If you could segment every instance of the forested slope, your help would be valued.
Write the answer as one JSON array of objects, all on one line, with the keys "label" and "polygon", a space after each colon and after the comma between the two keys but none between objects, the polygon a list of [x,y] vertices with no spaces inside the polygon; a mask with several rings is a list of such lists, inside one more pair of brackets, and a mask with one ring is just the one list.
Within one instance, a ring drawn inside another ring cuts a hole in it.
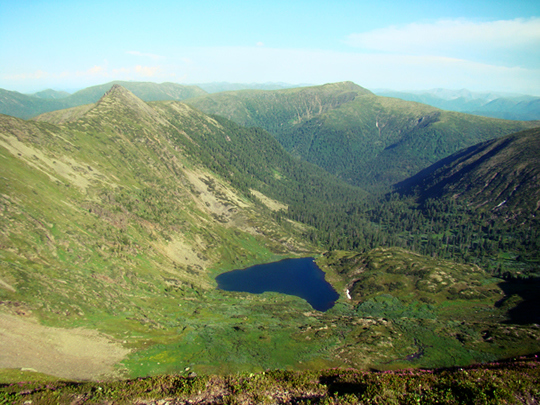
[{"label": "forested slope", "polygon": [[397,186],[400,193],[415,195],[423,202],[429,199],[458,199],[463,203],[479,211],[488,212],[506,222],[510,221],[524,224],[537,221],[540,197],[540,129],[532,129],[475,145],[450,156],[425,169]]},{"label": "forested slope", "polygon": [[261,127],[271,132],[289,152],[319,166],[352,184],[372,190],[383,189],[414,174],[420,170],[458,150],[476,143],[529,128],[535,124],[513,121],[506,121],[444,111],[423,104],[377,96],[350,81],[313,87],[271,91],[243,91],[214,94],[186,101],[204,112],[221,115],[243,125]]}]

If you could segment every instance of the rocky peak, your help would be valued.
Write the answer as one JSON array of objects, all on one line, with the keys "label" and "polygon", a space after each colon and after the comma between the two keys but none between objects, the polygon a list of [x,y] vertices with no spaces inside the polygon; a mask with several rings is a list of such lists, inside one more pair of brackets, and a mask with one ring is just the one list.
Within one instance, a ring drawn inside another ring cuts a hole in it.
[{"label": "rocky peak", "polygon": [[96,104],[96,108],[100,110],[115,110],[124,113],[131,113],[130,115],[134,115],[140,118],[152,118],[156,119],[158,115],[151,107],[135,95],[130,91],[120,85],[114,84],[102,97]]}]

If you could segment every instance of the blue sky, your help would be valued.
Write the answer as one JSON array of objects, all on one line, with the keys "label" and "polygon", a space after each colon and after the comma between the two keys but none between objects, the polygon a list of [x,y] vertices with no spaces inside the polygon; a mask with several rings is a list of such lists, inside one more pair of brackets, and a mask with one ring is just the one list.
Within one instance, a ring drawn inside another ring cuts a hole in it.
[{"label": "blue sky", "polygon": [[46,88],[70,91],[115,80],[170,82],[185,84],[222,81],[246,83],[282,82],[319,84],[348,80],[370,89],[420,90],[434,88],[504,91],[540,96],[540,4],[537,0],[491,1],[331,1],[203,1],[109,1],[0,0],[0,88],[32,93]]}]

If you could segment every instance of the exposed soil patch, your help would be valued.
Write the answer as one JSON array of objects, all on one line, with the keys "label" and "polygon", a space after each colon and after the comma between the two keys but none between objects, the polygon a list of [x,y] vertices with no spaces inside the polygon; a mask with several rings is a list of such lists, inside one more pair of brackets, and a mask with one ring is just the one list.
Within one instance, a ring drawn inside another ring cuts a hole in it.
[{"label": "exposed soil patch", "polygon": [[95,331],[80,328],[74,329],[65,329],[48,327],[41,325],[36,322],[11,315],[0,313],[0,368],[20,368],[33,370],[62,378],[80,380],[93,380],[111,377],[119,377],[119,372],[113,367],[124,358],[130,351],[103,335]]},{"label": "exposed soil patch", "polygon": [[288,207],[278,201],[272,199],[266,196],[257,190],[251,189],[251,193],[256,197],[265,205],[272,211],[287,210]]}]

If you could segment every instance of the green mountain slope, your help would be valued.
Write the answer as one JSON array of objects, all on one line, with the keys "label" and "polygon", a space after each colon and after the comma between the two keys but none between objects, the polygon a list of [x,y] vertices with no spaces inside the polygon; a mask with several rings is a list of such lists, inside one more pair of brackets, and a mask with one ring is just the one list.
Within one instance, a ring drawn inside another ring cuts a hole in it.
[{"label": "green mountain slope", "polygon": [[502,221],[526,224],[537,222],[540,197],[540,129],[533,129],[479,144],[454,154],[421,172],[399,185],[398,190],[405,194],[414,194],[423,202],[429,199],[457,199],[477,212],[486,212]]},{"label": "green mountain slope", "polygon": [[71,96],[69,95],[71,94],[64,91],[56,91],[52,89],[47,89],[42,91],[32,94],[32,96],[44,99],[59,99],[67,97]]},{"label": "green mountain slope", "polygon": [[[82,327],[106,333],[132,352],[122,366],[133,375],[182,370],[187,366],[237,369],[279,367],[314,358],[325,343],[321,338],[306,346],[293,339],[298,326],[311,319],[304,314],[312,308],[300,298],[272,295],[245,298],[244,294],[215,291],[214,275],[226,270],[317,251],[300,237],[307,227],[289,220],[274,220],[272,210],[286,207],[287,202],[299,204],[342,190],[355,200],[364,195],[314,167],[291,158],[270,135],[259,129],[246,129],[222,119],[216,120],[178,102],[145,103],[117,85],[84,114],[59,126],[45,122],[26,122],[6,115],[0,118],[1,184],[0,316],[15,336],[4,352],[14,353],[30,339],[53,339],[59,332],[51,327]],[[240,337],[235,329],[249,315],[253,331]],[[28,334],[18,335],[14,331],[31,327],[27,319],[39,320],[44,326],[35,325]],[[248,354],[230,350],[239,338],[248,346]],[[199,353],[202,343],[211,345],[214,349]],[[95,378],[99,373],[88,365],[87,374]],[[70,369],[67,365],[55,375],[66,376]],[[97,342],[83,342],[90,352]],[[273,200],[281,194],[288,198]]]},{"label": "green mountain slope", "polygon": [[[462,264],[420,255],[398,248],[378,248],[362,254],[336,251],[327,253],[320,261],[322,268],[331,269],[340,276],[360,323],[364,327],[356,330],[359,334],[354,345],[345,346],[341,356],[356,364],[363,362],[372,355],[387,357],[383,364],[387,367],[403,367],[411,361],[426,367],[432,367],[436,364],[447,365],[472,357],[478,361],[482,356],[486,360],[498,352],[522,345],[532,351],[538,350],[538,342],[528,337],[524,339],[534,328],[516,325],[511,312],[504,312],[508,305],[529,305],[529,309],[537,307],[538,299],[533,293],[538,290],[538,283],[520,289],[514,284],[490,277],[479,266]],[[540,312],[536,309],[528,313],[525,323],[537,322]],[[506,331],[511,323],[517,334],[510,338]],[[409,338],[409,347],[404,343]]]},{"label": "green mountain slope", "polygon": [[420,170],[458,150],[476,143],[532,127],[533,124],[492,119],[439,110],[423,104],[376,96],[370,92],[350,82],[345,82],[313,87],[272,91],[244,91],[213,94],[187,102],[207,113],[218,114],[248,126],[259,126],[271,132],[288,151],[327,170],[352,184],[371,189],[383,188],[409,177]]},{"label": "green mountain slope", "polygon": [[[31,95],[26,95],[16,92],[0,89],[0,114],[5,114],[20,118],[27,119],[38,115],[47,112],[80,106],[97,102],[114,84],[118,84],[131,91],[138,97],[146,101],[167,100],[179,100],[205,95],[205,91],[195,86],[185,86],[173,83],[165,83],[159,84],[148,82],[134,82],[114,81],[112,82],[87,88],[66,96],[62,93],[45,91]],[[58,97],[59,94],[64,97]]]},{"label": "green mountain slope", "polygon": [[[387,238],[382,225],[369,223],[362,213],[370,203],[365,192],[342,182],[315,166],[290,156],[268,132],[258,128],[244,128],[224,118],[209,116],[183,103],[172,101],[144,102],[120,86],[115,86],[97,102],[73,113],[53,113],[33,122],[0,115],[0,317],[7,339],[1,340],[0,368],[30,368],[64,378],[100,379],[109,376],[140,376],[163,373],[262,371],[268,369],[319,369],[331,366],[393,368],[462,365],[537,351],[538,331],[514,321],[510,312],[523,303],[520,293],[507,293],[502,283],[473,265],[452,263],[394,248],[352,252],[335,251],[320,257],[320,233],[329,245],[334,240],[368,239],[363,232],[371,232],[371,244]],[[257,295],[216,290],[215,276],[228,270],[287,257],[315,255],[340,297],[335,307],[324,313],[315,311],[301,298],[274,293]],[[450,304],[443,301],[453,293],[447,281],[472,287],[473,294],[454,294]],[[359,270],[370,284],[384,286],[363,297],[358,279]],[[392,284],[389,274],[399,274],[401,284]]]},{"label": "green mountain slope", "polygon": [[60,100],[40,98],[40,97],[26,95],[18,92],[0,89],[0,114],[4,114],[21,118],[29,118],[44,112],[53,110],[63,108]]},{"label": "green mountain slope", "polygon": [[[52,217],[42,221],[56,225],[59,219],[53,216],[66,205],[65,215],[84,216],[67,227],[87,222],[101,224],[99,230],[81,237],[88,238],[87,245],[99,235],[112,231],[111,238],[120,238],[128,245],[140,239],[139,244],[156,238],[165,247],[174,240],[194,252],[181,260],[186,266],[197,264],[206,270],[222,259],[220,250],[234,249],[223,243],[211,254],[212,228],[228,233],[229,222],[236,224],[254,244],[259,234],[261,243],[270,247],[274,245],[250,224],[259,214],[250,212],[255,199],[251,194],[252,188],[265,201],[271,201],[263,192],[273,193],[278,183],[265,178],[275,178],[274,173],[302,172],[302,166],[289,157],[269,135],[235,126],[231,129],[185,105],[174,102],[148,105],[123,88],[116,86],[82,116],[61,126],[43,122],[38,123],[26,122],[6,116],[2,117],[2,143],[5,160],[4,190],[9,191],[18,178],[21,185],[10,197],[23,206],[35,204],[36,213],[46,209]],[[276,159],[261,165],[237,148],[264,150],[263,159]],[[273,222],[260,204],[256,210],[266,213],[260,229]],[[237,169],[241,164],[251,173],[249,180]],[[308,182],[316,182],[318,177],[303,170]],[[236,149],[237,164],[226,161]],[[300,196],[302,191],[295,181],[287,178]],[[12,242],[7,219],[4,237]],[[47,240],[48,234],[45,227],[39,240]],[[21,226],[12,229],[16,233],[23,231]],[[236,257],[233,261],[240,265],[242,259]],[[193,232],[207,235],[189,236]],[[207,258],[197,258],[204,252]],[[202,228],[198,233],[191,227]],[[198,284],[209,284],[201,279]],[[109,240],[107,244],[118,244]]]}]

